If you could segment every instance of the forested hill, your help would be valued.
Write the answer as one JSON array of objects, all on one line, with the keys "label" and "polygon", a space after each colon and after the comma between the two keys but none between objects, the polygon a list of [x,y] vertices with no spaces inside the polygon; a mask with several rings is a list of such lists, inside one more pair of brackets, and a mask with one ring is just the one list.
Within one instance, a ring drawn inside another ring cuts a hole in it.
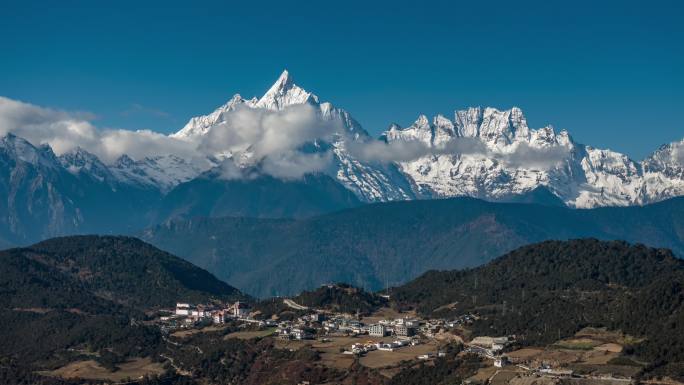
[{"label": "forested hill", "polygon": [[160,330],[137,321],[146,319],[145,310],[173,306],[176,301],[206,302],[213,299],[230,300],[245,297],[239,291],[202,270],[183,260],[136,239],[127,237],[77,236],[51,239],[26,248],[11,249],[0,252],[0,341],[0,362],[10,366],[0,366],[0,383],[23,383],[37,367],[51,367],[77,358],[74,352],[85,351],[95,355],[102,364],[125,361],[128,357],[153,355],[162,345]]},{"label": "forested hill", "polygon": [[[352,314],[365,315],[369,315],[383,306],[387,306],[388,302],[385,298],[375,293],[343,283],[327,284],[315,289],[303,292],[291,298],[296,304],[311,309],[315,309]],[[262,301],[257,304],[257,308],[266,316],[270,316],[273,314],[280,314],[285,311],[290,311],[293,309],[278,298],[271,298]]]},{"label": "forested hill", "polygon": [[403,286],[391,289],[392,300],[395,306],[405,308],[412,307],[424,315],[445,316],[473,312],[483,316],[473,326],[476,334],[516,334],[526,344],[548,344],[562,337],[567,337],[586,326],[607,327],[644,339],[627,349],[653,365],[651,370],[684,377],[684,261],[674,257],[671,251],[630,244],[620,241],[601,241],[593,239],[564,241],[549,241],[522,247],[478,268],[452,271],[431,271]]},{"label": "forested hill", "polygon": [[183,259],[161,250],[136,238],[119,236],[72,236],[51,239],[32,246],[30,250],[39,253],[44,253],[59,268],[67,267],[86,284],[88,288],[103,296],[111,296],[115,301],[142,307],[173,306],[179,300],[194,302],[204,302],[211,299],[228,301],[245,297],[239,290],[216,277],[207,271]]},{"label": "forested hill", "polygon": [[26,248],[11,249],[0,252],[0,290],[13,295],[3,295],[0,301],[1,306],[24,307],[50,307],[59,305],[77,307],[82,297],[90,296],[141,309],[164,306],[173,306],[178,300],[195,302],[206,301],[211,298],[226,300],[244,297],[238,290],[188,262],[134,238],[107,236],[71,236],[51,239]]}]

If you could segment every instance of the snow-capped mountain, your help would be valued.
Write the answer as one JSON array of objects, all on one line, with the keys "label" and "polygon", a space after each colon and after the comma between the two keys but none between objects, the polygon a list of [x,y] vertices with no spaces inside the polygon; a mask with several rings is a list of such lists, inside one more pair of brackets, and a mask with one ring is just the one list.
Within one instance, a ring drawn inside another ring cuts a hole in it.
[{"label": "snow-capped mountain", "polygon": [[162,156],[146,157],[140,160],[133,160],[128,155],[123,155],[111,166],[111,170],[117,177],[121,181],[126,181],[129,183],[135,183],[152,188],[156,188],[165,193],[181,183],[189,181],[195,178],[208,169],[209,162],[207,162],[207,167],[201,167],[197,164],[176,155],[170,154]]},{"label": "snow-capped mountain", "polygon": [[[96,156],[79,147],[67,152],[58,157],[59,162],[66,170],[75,175],[87,175],[116,189],[118,185],[128,185],[143,189],[157,190],[164,193],[181,183],[191,180],[207,170],[209,166],[203,168],[196,163],[172,154],[160,156],[146,157],[137,161],[126,155],[122,155],[112,164],[106,165]],[[206,165],[210,165],[209,160]]]},{"label": "snow-capped mountain", "polygon": [[[422,115],[410,127],[402,128],[394,125],[382,135],[389,142],[415,140],[421,141],[433,149],[432,154],[413,160],[399,163],[401,171],[413,181],[421,197],[441,197],[468,196],[491,200],[506,200],[513,196],[527,193],[541,186],[545,187],[571,207],[586,208],[601,206],[620,206],[645,204],[684,194],[682,158],[676,151],[682,146],[681,142],[664,146],[639,164],[625,155],[610,150],[598,149],[576,143],[565,129],[557,133],[551,126],[530,130],[521,109],[515,108],[502,111],[491,108],[473,108],[455,112],[453,121],[439,114],[431,120]],[[465,141],[469,144],[469,148],[457,147]],[[445,151],[451,145],[458,151]]]},{"label": "snow-capped mountain", "polygon": [[26,140],[10,133],[0,139],[0,194],[3,198],[0,204],[0,244],[21,244],[53,236],[80,232],[119,233],[133,230],[147,222],[145,218],[149,210],[160,198],[161,194],[157,189],[145,188],[122,180],[95,156],[79,148],[57,157],[48,145],[35,146]]},{"label": "snow-capped mountain", "polygon": [[[333,154],[335,166],[331,173],[339,182],[352,191],[363,201],[380,201],[412,199],[414,195],[407,180],[393,165],[371,164],[355,158],[347,151],[348,141],[364,142],[374,140],[348,112],[338,108],[327,102],[320,102],[318,97],[296,85],[287,71],[284,71],[270,89],[260,98],[244,99],[238,94],[234,95],[229,102],[207,115],[194,117],[179,131],[170,137],[187,140],[195,140],[205,135],[212,129],[232,129],[224,124],[228,115],[239,107],[280,111],[292,106],[306,104],[312,106],[322,120],[338,123],[330,127],[340,127],[341,132],[330,132],[329,137],[316,140],[312,145],[320,151],[330,150]],[[250,157],[250,152],[242,154],[231,154],[227,156],[243,156]],[[211,154],[219,157],[227,154]]]},{"label": "snow-capped mountain", "polygon": [[[378,138],[374,138],[347,112],[296,85],[286,70],[261,98],[246,99],[237,95],[208,115],[193,118],[179,131],[167,138],[195,151],[134,159],[125,155],[108,164],[88,151],[77,148],[57,156],[48,145],[37,145],[11,134],[0,138],[0,196],[8,197],[0,203],[0,242],[16,244],[49,236],[81,232],[119,232],[133,230],[180,215],[240,215],[245,212],[252,216],[310,215],[371,202],[468,196],[493,201],[539,202],[581,208],[640,205],[684,195],[684,140],[663,146],[641,162],[635,162],[625,155],[576,143],[566,130],[557,131],[552,127],[530,128],[521,109],[472,108],[430,118],[422,114],[408,128],[393,124]],[[247,110],[255,114],[239,116],[271,119],[278,114],[279,119],[272,129],[277,135],[269,143],[286,140],[296,129],[288,112],[300,108],[313,112],[319,127],[293,150],[298,154],[321,156],[302,159],[306,162],[324,159],[326,165],[305,178],[281,177],[265,172],[264,145],[247,141],[236,147],[221,149],[228,142],[214,141],[213,133],[228,133],[227,138],[243,137],[252,126],[235,127],[236,115]],[[224,168],[228,159],[248,171],[238,177],[226,175]]]},{"label": "snow-capped mountain", "polygon": [[379,139],[390,145],[398,143],[421,143],[427,149],[423,155],[411,160],[385,163],[367,161],[355,156],[349,147],[374,141],[351,115],[296,85],[286,70],[271,88],[260,98],[244,99],[238,93],[227,103],[208,115],[192,118],[185,127],[171,137],[186,139],[200,138],[214,128],[220,127],[237,108],[280,110],[296,105],[307,104],[316,108],[321,118],[338,122],[343,129],[331,140],[317,140],[315,144],[321,149],[330,149],[334,156],[336,168],[330,174],[366,202],[463,196],[505,201],[533,191],[540,187],[545,187],[569,206],[581,208],[643,204],[683,194],[682,159],[676,143],[662,148],[641,163],[634,162],[625,155],[609,150],[597,149],[574,142],[566,130],[557,131],[551,126],[535,129],[529,128],[523,112],[515,107],[505,111],[492,108],[472,108],[456,111],[452,118],[438,115],[431,119],[422,114],[410,127],[401,128],[394,123]]}]

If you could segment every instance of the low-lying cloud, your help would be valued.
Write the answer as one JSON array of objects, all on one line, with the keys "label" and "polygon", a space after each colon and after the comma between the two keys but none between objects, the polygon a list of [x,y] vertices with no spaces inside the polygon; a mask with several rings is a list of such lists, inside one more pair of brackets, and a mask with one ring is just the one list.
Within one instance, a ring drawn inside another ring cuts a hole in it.
[{"label": "low-lying cloud", "polygon": [[673,156],[674,158],[680,166],[684,166],[684,140],[682,140],[682,141],[674,143],[673,144]]},{"label": "low-lying cloud", "polygon": [[23,138],[36,145],[43,144],[48,144],[58,156],[79,147],[94,154],[107,164],[113,162],[125,153],[136,160],[149,156],[166,155],[173,154],[188,158],[197,156],[195,148],[187,143],[149,130],[132,131],[119,129],[99,129],[89,121],[95,117],[91,114],[79,113],[71,113],[64,111],[41,107],[0,96],[0,135],[11,133]]},{"label": "low-lying cloud", "polygon": [[495,158],[500,159],[507,167],[514,168],[523,168],[547,170],[561,165],[568,160],[571,155],[570,148],[565,146],[533,147],[526,143],[522,142],[517,145],[513,152],[500,154],[493,154]]},{"label": "low-lying cloud", "polygon": [[298,151],[302,146],[326,139],[339,130],[340,122],[321,119],[312,107],[307,105],[296,106],[280,111],[262,109],[240,108],[225,115],[222,123],[215,126],[203,137],[186,140],[147,130],[101,129],[92,124],[93,114],[75,113],[41,107],[0,96],[0,136],[12,133],[27,140],[35,145],[48,144],[58,156],[79,147],[94,154],[105,163],[113,163],[124,153],[134,159],[171,154],[199,162],[209,157],[220,159],[219,168],[227,179],[253,177],[255,169],[272,176],[286,179],[299,178],[306,173],[323,171],[330,167],[333,155],[327,151],[315,152]]},{"label": "low-lying cloud", "polygon": [[348,147],[353,156],[361,160],[368,162],[390,163],[395,162],[407,162],[428,156],[450,155],[473,156],[496,160],[502,163],[507,167],[518,168],[550,169],[563,163],[570,155],[570,148],[563,146],[554,146],[539,148],[530,146],[523,142],[512,146],[505,151],[498,151],[490,149],[478,138],[459,137],[436,146],[432,146],[417,140],[403,140],[386,142],[376,141],[350,143]]},{"label": "low-lying cloud", "polygon": [[[226,179],[251,178],[260,173],[284,179],[296,179],[307,173],[318,172],[334,172],[334,157],[330,149],[321,144],[332,142],[333,135],[346,135],[340,121],[323,119],[314,107],[307,105],[292,106],[280,111],[243,107],[224,114],[220,123],[212,127],[206,135],[193,138],[176,138],[147,130],[101,129],[91,123],[94,117],[90,114],[66,112],[0,97],[0,135],[13,133],[35,144],[49,144],[58,155],[79,147],[96,155],[106,163],[112,163],[124,153],[135,159],[153,156],[173,154],[197,162],[212,158],[221,174]],[[387,142],[376,140],[357,140],[347,136],[345,145],[353,157],[363,162],[376,163],[406,162],[432,155],[458,154],[462,156],[474,156],[496,160],[511,168],[526,168],[549,169],[563,163],[570,155],[570,148],[563,146],[554,146],[542,148],[532,147],[525,143],[515,144],[504,150],[491,150],[478,138],[459,138],[434,146],[418,141],[399,140]],[[677,148],[675,154],[684,165],[684,149]]]}]

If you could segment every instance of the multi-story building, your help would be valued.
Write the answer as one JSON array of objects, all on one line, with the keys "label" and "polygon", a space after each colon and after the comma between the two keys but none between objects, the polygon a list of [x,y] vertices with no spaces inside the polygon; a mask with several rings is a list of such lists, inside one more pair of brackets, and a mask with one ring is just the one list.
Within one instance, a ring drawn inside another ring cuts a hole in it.
[{"label": "multi-story building", "polygon": [[369,327],[369,334],[370,336],[383,337],[387,335],[387,328],[385,325],[379,324],[374,324]]}]

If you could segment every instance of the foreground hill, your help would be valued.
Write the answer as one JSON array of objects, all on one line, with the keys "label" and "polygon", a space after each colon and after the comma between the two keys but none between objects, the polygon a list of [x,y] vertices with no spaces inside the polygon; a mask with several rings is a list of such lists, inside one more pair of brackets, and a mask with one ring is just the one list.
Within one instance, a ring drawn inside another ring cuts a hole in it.
[{"label": "foreground hill", "polygon": [[564,241],[549,241],[520,248],[476,269],[448,271],[430,271],[410,283],[390,290],[393,303],[400,308],[414,308],[422,315],[448,317],[454,315],[474,312],[483,317],[473,324],[474,335],[500,335],[515,334],[525,345],[545,345],[572,335],[584,327],[605,327],[637,337],[625,352],[652,364],[646,370],[669,375],[684,376],[684,261],[674,257],[670,250],[649,248],[642,245],[632,245],[619,241],[604,242],[593,239]]},{"label": "foreground hill", "polygon": [[225,300],[243,296],[238,290],[188,262],[156,248],[135,238],[108,236],[73,236],[52,239],[38,243],[27,248],[11,249],[0,253],[3,258],[11,257],[26,260],[27,263],[40,263],[46,273],[54,274],[61,273],[67,281],[75,281],[85,289],[100,297],[134,307],[145,308],[174,305],[178,299],[194,302],[204,300],[210,297]]},{"label": "foreground hill", "polygon": [[306,313],[311,310],[319,310],[356,315],[368,315],[384,306],[388,305],[387,299],[376,293],[369,292],[344,283],[327,284],[315,289],[302,292],[290,298],[289,305],[280,298],[271,298],[260,301],[256,305],[256,310],[260,311],[262,317],[268,318],[275,314],[282,318],[287,316],[283,314],[287,312],[294,314]]},{"label": "foreground hill", "polygon": [[[386,383],[384,377],[357,366],[344,371],[321,366],[319,354],[306,347],[299,350],[279,349],[272,338],[248,340],[225,337],[230,333],[242,330],[245,325],[228,322],[219,330],[214,329],[184,338],[163,332],[157,319],[149,316],[146,310],[172,305],[176,300],[205,302],[215,299],[226,301],[245,298],[239,291],[189,263],[133,238],[123,237],[80,236],[53,239],[25,248],[0,251],[0,385],[67,385],[112,383],[169,385],[219,383],[255,385],[262,384],[332,383],[381,385]],[[155,378],[141,378],[142,372]]]},{"label": "foreground hill", "polygon": [[177,300],[206,302],[212,299],[230,300],[244,297],[238,290],[220,281],[204,270],[134,238],[120,237],[78,236],[53,239],[25,248],[11,249],[0,252],[0,337],[4,341],[0,350],[0,357],[14,357],[25,363],[43,360],[51,360],[68,349],[83,348],[92,350],[109,349],[117,355],[148,354],[160,337],[159,332],[142,325],[136,325],[130,320],[145,318],[143,311],[152,308],[172,306]]},{"label": "foreground hill", "polygon": [[195,219],[171,221],[147,230],[141,234],[142,238],[211,271],[219,277],[256,296],[289,295],[330,282],[344,282],[374,290],[408,281],[431,269],[449,269],[478,266],[519,246],[550,239],[567,239],[589,237],[604,239],[619,239],[672,249],[679,256],[684,256],[684,197],[642,207],[610,208],[575,210],[550,205],[495,203],[468,198],[442,200],[396,202],[370,205],[313,218],[298,220],[235,218]]}]

